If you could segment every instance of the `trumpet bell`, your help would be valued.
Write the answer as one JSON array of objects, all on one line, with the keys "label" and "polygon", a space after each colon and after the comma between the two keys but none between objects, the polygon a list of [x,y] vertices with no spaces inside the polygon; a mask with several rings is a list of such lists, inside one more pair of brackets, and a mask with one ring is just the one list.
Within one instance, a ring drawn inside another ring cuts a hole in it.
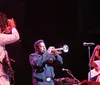
[{"label": "trumpet bell", "polygon": [[69,50],[69,49],[68,45],[64,45],[63,47],[63,51],[66,52],[70,51]]}]

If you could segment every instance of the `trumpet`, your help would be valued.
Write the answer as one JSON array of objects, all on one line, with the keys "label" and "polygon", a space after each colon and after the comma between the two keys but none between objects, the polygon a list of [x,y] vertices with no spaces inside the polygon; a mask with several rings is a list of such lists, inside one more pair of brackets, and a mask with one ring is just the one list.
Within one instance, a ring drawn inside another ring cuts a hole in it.
[{"label": "trumpet", "polygon": [[63,45],[63,47],[54,49],[58,51],[62,50],[67,53],[69,50],[69,49],[68,45]]}]

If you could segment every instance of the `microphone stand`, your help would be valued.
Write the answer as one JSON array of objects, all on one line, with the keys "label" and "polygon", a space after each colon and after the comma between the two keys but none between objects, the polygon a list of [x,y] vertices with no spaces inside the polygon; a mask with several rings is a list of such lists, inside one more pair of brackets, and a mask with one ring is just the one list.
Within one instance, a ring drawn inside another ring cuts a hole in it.
[{"label": "microphone stand", "polygon": [[[88,55],[90,61],[90,46],[88,46]],[[90,77],[90,83],[91,81],[91,66],[89,66],[89,70],[90,74],[89,73]]]},{"label": "microphone stand", "polygon": [[[88,46],[88,57],[89,57],[89,62],[90,62],[90,46],[96,45],[94,43],[87,43],[85,42],[83,43],[84,46]],[[89,66],[89,72],[90,72],[90,74],[87,75],[89,76],[88,79],[91,81],[91,66]],[[90,77],[90,78],[89,77]]]},{"label": "microphone stand", "polygon": [[[67,71],[67,70],[66,71],[74,80],[77,81],[77,83],[80,83],[80,81],[78,79],[74,77],[74,75],[71,72],[70,70]],[[75,83],[76,83],[76,82]]]}]

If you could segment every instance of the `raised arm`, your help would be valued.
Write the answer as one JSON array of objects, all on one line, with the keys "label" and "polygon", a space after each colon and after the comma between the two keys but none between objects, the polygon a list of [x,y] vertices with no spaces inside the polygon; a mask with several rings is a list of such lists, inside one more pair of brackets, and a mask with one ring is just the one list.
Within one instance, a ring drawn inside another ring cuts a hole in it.
[{"label": "raised arm", "polygon": [[58,51],[54,48],[56,47],[50,46],[48,49],[48,53],[52,54],[53,56],[54,54],[55,60],[56,61],[61,64],[63,64],[63,60],[61,56],[59,55],[63,52],[59,51]]},{"label": "raised arm", "polygon": [[99,53],[99,45],[97,45],[94,50],[90,59],[89,66],[93,67],[97,67],[97,64],[93,61],[95,61],[95,57],[99,58],[98,57]]},{"label": "raised arm", "polygon": [[16,27],[12,28],[11,32],[13,33],[9,34],[0,34],[0,45],[4,45],[13,43],[17,41],[17,39],[18,41],[20,37],[18,32],[16,28],[14,28]]},{"label": "raised arm", "polygon": [[58,55],[57,54],[56,61],[58,61],[58,63],[63,64],[63,60],[62,56]]}]

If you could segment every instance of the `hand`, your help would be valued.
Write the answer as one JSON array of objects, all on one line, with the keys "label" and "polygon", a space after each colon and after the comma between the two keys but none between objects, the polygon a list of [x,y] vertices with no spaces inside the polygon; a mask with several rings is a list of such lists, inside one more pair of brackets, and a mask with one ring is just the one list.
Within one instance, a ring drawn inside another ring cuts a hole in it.
[{"label": "hand", "polygon": [[8,26],[12,27],[16,27],[15,22],[13,18],[7,20]]},{"label": "hand", "polygon": [[62,53],[61,51],[58,51],[54,48],[56,47],[50,46],[48,49],[48,51],[49,53],[54,55],[55,56],[56,56]]},{"label": "hand", "polygon": [[47,51],[49,52],[47,53],[51,53],[55,48],[56,47],[50,46]]}]

